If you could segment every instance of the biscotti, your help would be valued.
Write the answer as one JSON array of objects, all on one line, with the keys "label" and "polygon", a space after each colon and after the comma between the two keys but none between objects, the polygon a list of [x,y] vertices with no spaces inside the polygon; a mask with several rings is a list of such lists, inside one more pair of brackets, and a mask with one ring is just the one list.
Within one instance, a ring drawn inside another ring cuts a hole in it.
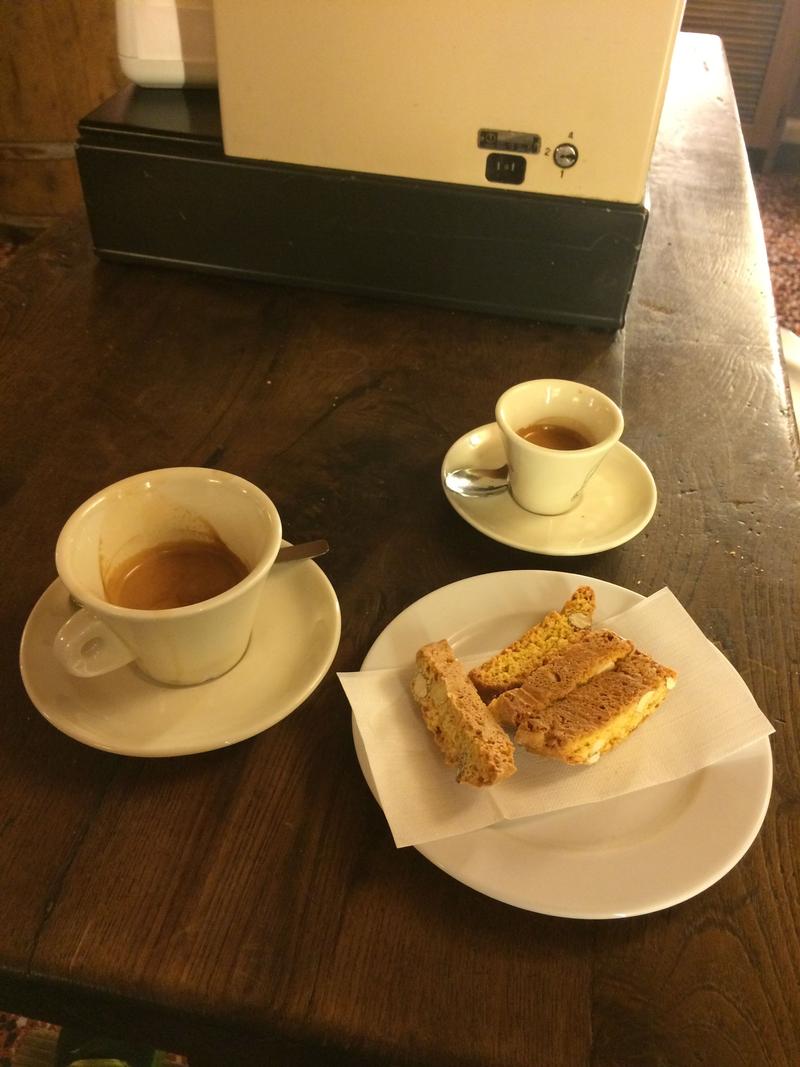
[{"label": "biscotti", "polygon": [[538,708],[530,703],[526,711],[517,715],[515,742],[535,754],[557,758],[571,764],[590,764],[629,735],[662,703],[668,692],[675,685],[676,671],[659,664],[646,654],[635,649],[609,669],[596,675],[561,698]]},{"label": "biscotti", "polygon": [[456,767],[456,781],[476,786],[488,786],[509,777],[516,772],[513,742],[487,709],[447,641],[442,640],[422,647],[416,655],[416,672],[411,685],[412,693],[421,710],[423,718],[448,764]]},{"label": "biscotti", "polygon": [[596,603],[594,591],[589,586],[582,586],[575,591],[560,611],[551,612],[528,630],[518,639],[485,662],[471,671],[469,676],[481,696],[487,703],[501,693],[519,686],[543,661],[548,655],[564,647],[574,640],[583,630],[591,625]]},{"label": "biscotti", "polygon": [[548,656],[543,664],[534,670],[519,687],[503,693],[489,704],[489,709],[498,722],[515,727],[528,716],[544,709],[586,683],[592,678],[614,667],[616,663],[632,653],[634,645],[611,630],[583,630],[563,649]]}]

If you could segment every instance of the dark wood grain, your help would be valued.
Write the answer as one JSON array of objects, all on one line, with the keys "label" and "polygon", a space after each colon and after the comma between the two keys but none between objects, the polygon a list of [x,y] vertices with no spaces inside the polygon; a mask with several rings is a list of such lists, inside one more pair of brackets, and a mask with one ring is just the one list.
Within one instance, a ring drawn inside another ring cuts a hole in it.
[{"label": "dark wood grain", "polygon": [[[653,165],[652,214],[626,330],[616,337],[560,327],[96,262],[83,218],[75,217],[26,249],[0,280],[0,550],[4,563],[0,745],[0,863],[0,1005],[61,1021],[84,1021],[190,1053],[193,1067],[275,1063],[515,1067],[639,1064],[791,1065],[797,1062],[800,1003],[798,770],[798,447],[780,364],[766,261],[730,87],[716,40],[689,36],[682,43]],[[333,549],[321,562],[342,603],[343,633],[334,668],[355,670],[380,630],[405,606],[440,585],[481,572],[530,567],[573,569],[647,593],[668,584],[738,669],[775,725],[775,791],[763,832],[738,866],[717,885],[666,912],[618,922],[576,922],[521,912],[462,887],[411,849],[397,850],[357,767],[346,700],[333,674],[297,712],[262,735],[224,751],[158,762],[117,757],[83,747],[49,727],[25,697],[16,666],[20,631],[35,600],[54,575],[53,545],[67,514],[96,488],[137,470],[185,463],[228,468],[264,486],[277,502],[290,541],[325,536]],[[582,378],[622,399],[627,441],[652,468],[660,491],[657,513],[643,534],[617,550],[576,560],[527,555],[481,537],[449,508],[437,483],[440,458],[457,435],[492,418],[494,398],[513,381],[548,375]]]}]

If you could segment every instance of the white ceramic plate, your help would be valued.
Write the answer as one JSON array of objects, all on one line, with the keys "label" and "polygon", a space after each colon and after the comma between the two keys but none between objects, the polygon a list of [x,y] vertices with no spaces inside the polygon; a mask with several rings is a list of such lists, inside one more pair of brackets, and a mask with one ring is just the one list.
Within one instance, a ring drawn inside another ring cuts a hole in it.
[{"label": "white ceramic plate", "polygon": [[506,462],[501,433],[496,423],[490,423],[470,431],[453,444],[444,458],[441,475],[445,495],[456,512],[478,531],[495,540],[522,550],[547,555],[578,556],[607,550],[629,541],[648,524],[656,508],[657,494],[652,474],[642,460],[622,443],[618,443],[609,453],[585,488],[581,501],[568,513],[558,516],[540,516],[532,514],[519,507],[508,492],[479,497],[464,497],[448,489],[443,482],[449,472],[465,467],[498,468]]},{"label": "white ceramic plate", "polygon": [[220,678],[199,686],[171,687],[149,681],[131,665],[90,680],[71,676],[58,663],[52,653],[53,637],[72,610],[68,594],[60,579],[53,582],[35,605],[24,630],[20,650],[20,667],[26,690],[40,713],[60,731],[92,747],[125,755],[159,757],[197,753],[231,745],[267,729],[291,713],[314,691],[333,661],[340,637],[340,612],[335,592],[321,569],[312,560],[277,564],[268,576],[248,651],[236,667]]},{"label": "white ceramic plate", "polygon": [[[679,780],[609,800],[494,826],[418,847],[423,855],[454,878],[488,896],[531,911],[572,918],[599,919],[631,916],[660,910],[690,898],[716,882],[740,860],[758,833],[767,809],[772,783],[771,744],[766,738],[731,758]],[[530,570],[481,575],[438,589],[410,606],[387,626],[368,652],[362,670],[409,666],[420,645],[447,635],[458,656],[466,657],[504,646],[530,625],[530,618],[563,603],[578,585],[590,584],[597,594],[597,621],[629,608],[642,597],[620,586],[575,574]],[[353,721],[357,755],[368,784],[375,791],[363,744]]]}]

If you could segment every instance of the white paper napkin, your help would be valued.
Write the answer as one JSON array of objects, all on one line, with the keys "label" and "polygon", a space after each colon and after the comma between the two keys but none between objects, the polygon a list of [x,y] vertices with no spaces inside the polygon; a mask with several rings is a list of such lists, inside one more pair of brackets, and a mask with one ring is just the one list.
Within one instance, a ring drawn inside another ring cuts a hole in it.
[{"label": "white paper napkin", "polygon": [[[397,846],[414,845],[474,830],[494,823],[599,801],[680,778],[727,757],[774,732],[740,675],[700,630],[669,589],[663,589],[628,610],[599,623],[632,640],[637,647],[678,672],[677,684],[657,711],[627,739],[590,766],[575,767],[516,748],[517,774],[494,786],[480,789],[456,783],[454,769],[447,766],[425,725],[409,688],[414,669],[412,662],[405,668],[338,674],[352,708],[375,789]],[[486,655],[463,661],[470,668],[498,650],[488,649]]]}]

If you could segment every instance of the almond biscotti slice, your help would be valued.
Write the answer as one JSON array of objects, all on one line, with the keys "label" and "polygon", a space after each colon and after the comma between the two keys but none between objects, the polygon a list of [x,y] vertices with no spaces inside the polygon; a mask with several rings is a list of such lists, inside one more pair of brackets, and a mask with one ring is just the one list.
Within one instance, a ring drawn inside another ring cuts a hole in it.
[{"label": "almond biscotti slice", "polygon": [[504,691],[518,687],[543,661],[547,655],[567,645],[591,624],[596,604],[594,591],[589,586],[582,586],[575,591],[560,611],[552,611],[519,638],[487,661],[471,671],[469,676],[482,698],[488,702]]},{"label": "almond biscotti slice", "polygon": [[531,752],[560,759],[571,764],[590,764],[629,735],[658,708],[676,682],[676,671],[659,664],[646,654],[635,649],[612,669],[599,674],[564,697],[539,710],[531,709],[518,723],[514,741]]},{"label": "almond biscotti slice", "polygon": [[610,630],[582,630],[574,640],[558,651],[548,655],[543,663],[527,677],[521,686],[501,694],[489,703],[489,710],[500,723],[515,727],[528,716],[563,698],[595,676],[613,668],[617,662],[630,655],[634,648],[633,644]]},{"label": "almond biscotti slice", "polygon": [[447,763],[456,767],[456,781],[476,786],[488,786],[515,774],[514,747],[510,739],[487,709],[446,639],[425,646],[418,651],[416,659],[416,672],[411,685],[412,693],[422,712],[423,717]]}]

